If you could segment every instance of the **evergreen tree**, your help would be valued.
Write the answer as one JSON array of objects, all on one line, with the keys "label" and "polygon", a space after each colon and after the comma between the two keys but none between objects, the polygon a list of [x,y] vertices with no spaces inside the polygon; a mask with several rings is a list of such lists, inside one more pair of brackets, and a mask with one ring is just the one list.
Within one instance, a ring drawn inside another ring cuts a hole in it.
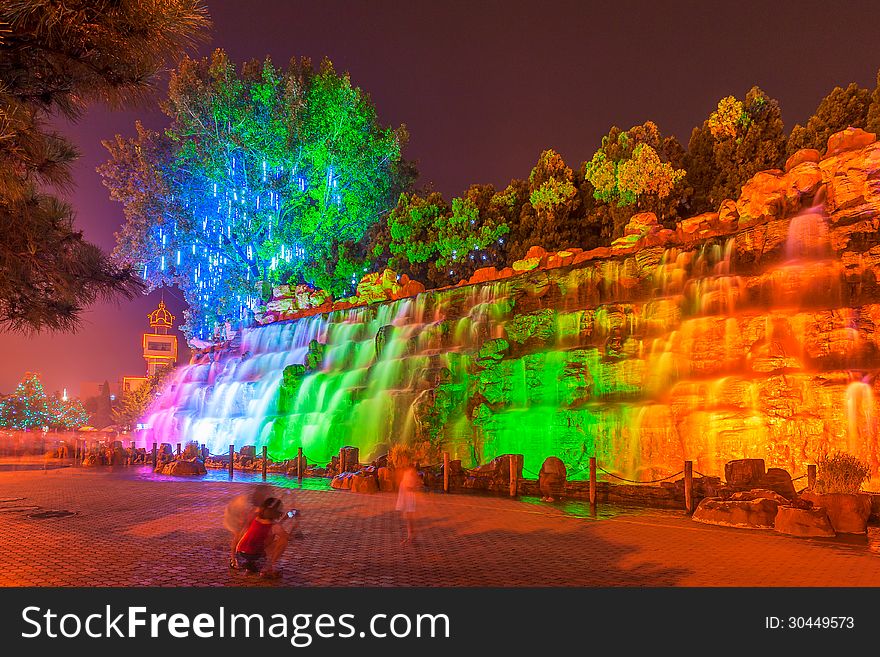
[{"label": "evergreen tree", "polygon": [[56,115],[75,121],[90,102],[99,101],[121,104],[144,98],[154,74],[169,60],[204,36],[208,20],[201,0],[103,0],[95,2],[48,0],[10,0],[0,4],[0,62],[0,278],[0,328],[19,331],[72,330],[77,326],[81,309],[98,299],[121,294],[131,296],[141,288],[128,269],[116,265],[96,246],[86,241],[74,226],[74,209],[55,195],[71,185],[70,165],[77,155],[74,145],[49,125]]},{"label": "evergreen tree", "polygon": [[824,152],[830,135],[850,127],[864,128],[866,125],[871,97],[871,92],[852,82],[846,89],[835,87],[820,103],[816,111],[808,120],[805,126],[795,125],[788,139],[786,154],[790,155],[799,149],[810,148]]},{"label": "evergreen tree", "polygon": [[703,124],[692,132],[687,159],[688,170],[687,183],[693,188],[694,202],[690,207],[691,212],[715,211],[725,199],[737,199],[743,185],[759,171],[783,167],[786,141],[779,104],[757,87],[753,87],[742,102],[731,96],[720,100],[717,108]]},{"label": "evergreen tree", "polygon": [[871,94],[866,119],[865,129],[869,132],[876,134],[880,139],[880,70],[878,70],[876,86]]},{"label": "evergreen tree", "polygon": [[10,429],[28,430],[48,426],[51,422],[51,416],[49,406],[49,401],[38,374],[27,372],[14,392],[0,402],[0,426]]},{"label": "evergreen tree", "polygon": [[48,402],[49,416],[49,426],[54,429],[71,430],[77,429],[88,424],[88,414],[80,400],[76,398],[64,399],[60,397],[56,394],[49,398]]}]

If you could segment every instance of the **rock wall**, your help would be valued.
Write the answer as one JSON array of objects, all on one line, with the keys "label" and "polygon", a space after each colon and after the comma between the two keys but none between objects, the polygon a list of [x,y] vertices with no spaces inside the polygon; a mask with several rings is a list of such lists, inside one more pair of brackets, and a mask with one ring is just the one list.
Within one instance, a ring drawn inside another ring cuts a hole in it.
[{"label": "rock wall", "polygon": [[[693,460],[697,471],[717,476],[728,459],[755,457],[799,475],[822,454],[842,449],[869,461],[875,475],[880,467],[875,399],[880,358],[880,145],[866,132],[850,130],[830,137],[828,155],[802,150],[791,157],[784,171],[761,172],[745,185],[741,198],[664,231],[650,214],[636,215],[625,234],[609,248],[548,254],[537,248],[508,270],[478,270],[473,284],[422,293],[414,298],[339,310],[291,322],[308,340],[295,348],[282,341],[272,349],[290,356],[244,373],[243,360],[268,342],[258,334],[283,325],[253,329],[237,351],[194,358],[193,368],[209,366],[212,375],[183,374],[175,394],[166,394],[166,411],[186,407],[175,425],[187,441],[254,424],[253,443],[267,442],[274,459],[289,457],[301,444],[306,452],[331,454],[343,444],[357,445],[365,457],[401,440],[428,445],[432,455],[448,449],[468,467],[505,453],[524,453],[526,476],[534,476],[546,456],[558,455],[577,479],[594,453],[605,470],[643,481],[678,472],[685,459]],[[224,417],[224,405],[192,404],[179,397],[184,381],[194,381],[203,393],[235,381],[254,383],[259,379],[275,382],[260,389],[261,401]]]}]

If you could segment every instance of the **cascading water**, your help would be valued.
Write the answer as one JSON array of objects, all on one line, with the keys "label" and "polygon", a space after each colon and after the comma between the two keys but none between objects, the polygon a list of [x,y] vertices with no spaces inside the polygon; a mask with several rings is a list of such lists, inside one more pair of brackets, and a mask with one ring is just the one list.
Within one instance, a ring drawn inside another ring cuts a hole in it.
[{"label": "cascading water", "polygon": [[217,454],[246,445],[266,445],[273,459],[293,458],[299,446],[313,462],[326,462],[344,445],[358,446],[364,461],[385,452],[394,442],[420,443],[437,459],[444,449],[470,467],[504,453],[524,453],[526,475],[535,474],[546,456],[561,456],[573,477],[582,479],[589,456],[596,455],[603,467],[628,477],[646,479],[678,472],[684,459],[693,460],[698,471],[719,474],[726,460],[755,456],[798,475],[825,452],[847,450],[878,467],[873,389],[877,347],[863,329],[871,310],[845,289],[846,276],[831,247],[827,222],[817,205],[792,218],[778,238],[741,233],[688,246],[642,248],[639,252],[551,270],[537,270],[495,283],[437,290],[414,297],[245,330],[238,346],[203,355],[177,372],[150,415],[148,441],[198,441]]}]

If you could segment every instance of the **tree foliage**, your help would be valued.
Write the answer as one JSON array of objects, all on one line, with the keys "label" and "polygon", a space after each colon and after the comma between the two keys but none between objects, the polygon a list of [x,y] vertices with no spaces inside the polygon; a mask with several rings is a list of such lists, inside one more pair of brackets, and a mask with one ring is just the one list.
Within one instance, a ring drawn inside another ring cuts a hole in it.
[{"label": "tree foliage", "polygon": [[865,129],[876,134],[880,137],[880,70],[878,70],[875,88],[871,94],[866,119]]},{"label": "tree foliage", "polygon": [[625,132],[614,126],[603,139],[601,147],[584,166],[584,176],[592,186],[595,199],[610,206],[610,215],[614,223],[612,237],[618,237],[629,218],[638,211],[654,211],[660,218],[668,220],[677,216],[678,208],[690,193],[684,183],[686,172],[681,166],[683,162],[683,149],[674,137],[663,137],[657,125],[649,121]]},{"label": "tree foliage", "polygon": [[820,103],[814,114],[810,117],[805,126],[795,125],[791,132],[787,144],[787,154],[790,155],[802,148],[816,149],[823,153],[826,149],[828,138],[833,134],[849,127],[865,127],[872,93],[855,83],[850,83],[845,90],[837,85]]},{"label": "tree foliage", "polygon": [[388,265],[397,270],[439,285],[449,284],[470,276],[475,269],[488,264],[487,250],[502,242],[509,228],[489,207],[495,190],[490,186],[472,186],[462,197],[454,198],[450,206],[436,191],[425,195],[402,193],[396,207],[388,217],[387,245],[376,244],[375,255],[381,257],[383,250],[388,249]]},{"label": "tree foliage", "polygon": [[127,221],[117,238],[116,256],[121,263],[137,267],[150,288],[178,284],[190,306],[185,333],[204,338],[215,321],[244,319],[257,285],[304,281],[338,294],[351,288],[358,265],[346,251],[362,240],[368,229],[393,207],[394,200],[409,183],[409,169],[401,162],[401,146],[406,140],[405,128],[392,129],[381,126],[368,96],[344,75],[339,75],[327,59],[315,70],[308,59],[292,60],[286,71],[276,68],[270,60],[247,62],[239,71],[221,50],[206,59],[183,61],[171,77],[168,99],[162,107],[170,119],[169,129],[157,134],[137,125],[137,137],[105,143],[112,158],[99,169],[113,199],[123,202]]},{"label": "tree foliage", "polygon": [[717,210],[723,200],[737,198],[744,183],[759,171],[781,167],[784,163],[786,141],[779,103],[754,86],[742,102],[731,96],[722,99],[706,121],[692,132],[685,161],[686,181],[694,193],[689,205],[692,213]]},{"label": "tree foliage", "polygon": [[0,24],[7,27],[0,44],[0,258],[0,327],[17,331],[72,330],[77,326],[81,309],[98,299],[122,293],[130,296],[140,288],[128,270],[113,263],[96,246],[85,241],[74,225],[74,209],[55,195],[71,186],[70,165],[77,155],[75,146],[49,126],[51,117],[58,114],[75,121],[89,102],[100,101],[121,104],[141,99],[149,89],[152,78],[168,58],[175,57],[203,36],[209,22],[201,0],[122,0],[116,1],[8,0],[0,5]]},{"label": "tree foliage", "polygon": [[85,409],[82,401],[77,398],[70,398],[66,399],[57,395],[50,396],[48,400],[48,406],[50,419],[48,424],[51,428],[63,430],[74,430],[86,425],[89,419],[88,413]]},{"label": "tree foliage", "polygon": [[38,428],[46,426],[50,423],[50,417],[48,398],[37,373],[27,372],[12,394],[4,398],[0,404],[0,427],[23,430]]},{"label": "tree foliage", "polygon": [[52,396],[47,395],[38,374],[27,371],[13,393],[0,400],[0,427],[21,430],[37,429],[48,426],[53,429],[76,429],[86,424],[89,419],[81,401],[75,398],[67,399],[56,394]]},{"label": "tree foliage", "polygon": [[158,397],[164,383],[174,368],[161,368],[134,390],[123,395],[112,411],[112,418],[115,424],[126,430],[133,430],[138,421],[146,417],[152,404]]}]

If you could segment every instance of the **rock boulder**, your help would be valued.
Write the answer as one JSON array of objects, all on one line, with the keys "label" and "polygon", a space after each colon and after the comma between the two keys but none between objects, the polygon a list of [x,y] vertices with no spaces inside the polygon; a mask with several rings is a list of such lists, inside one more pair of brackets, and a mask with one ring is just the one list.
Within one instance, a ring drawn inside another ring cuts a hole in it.
[{"label": "rock boulder", "polygon": [[776,515],[774,527],[775,531],[792,536],[805,537],[835,537],[835,532],[824,508],[818,507],[807,509],[788,506],[780,506]]},{"label": "rock boulder", "polygon": [[829,493],[821,494],[806,490],[800,497],[813,503],[814,507],[824,507],[826,511],[832,527],[838,533],[864,534],[867,530],[867,524],[871,511],[871,495],[864,493],[855,494],[837,493]]},{"label": "rock boulder", "polygon": [[773,529],[779,503],[773,499],[763,498],[739,501],[716,498],[706,498],[700,502],[692,517],[695,521],[707,524],[741,528],[762,529]]},{"label": "rock boulder", "polygon": [[192,459],[181,459],[175,460],[158,467],[157,472],[161,474],[173,476],[194,476],[203,475],[207,473],[204,463],[198,458]]}]

